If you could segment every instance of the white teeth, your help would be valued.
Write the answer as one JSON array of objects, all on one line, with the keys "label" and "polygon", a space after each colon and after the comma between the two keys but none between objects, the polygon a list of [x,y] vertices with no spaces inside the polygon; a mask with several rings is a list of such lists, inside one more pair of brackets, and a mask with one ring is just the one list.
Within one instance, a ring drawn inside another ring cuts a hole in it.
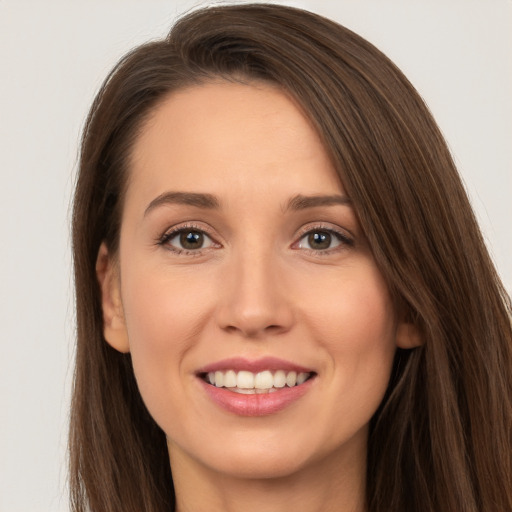
[{"label": "white teeth", "polygon": [[279,388],[283,388],[286,384],[286,377],[287,377],[284,371],[280,370],[278,370],[274,375],[274,387]]},{"label": "white teeth", "polygon": [[264,389],[244,389],[236,387],[232,387],[234,388],[228,388],[230,391],[235,392],[241,394],[266,394],[274,392],[278,390],[276,388]]},{"label": "white teeth", "polygon": [[297,373],[294,371],[290,372],[289,372],[286,377],[286,382],[287,386],[292,387],[296,385],[297,377]]},{"label": "white teeth", "polygon": [[236,387],[237,385],[237,374],[232,370],[228,370],[224,375],[223,385],[226,387]]},{"label": "white teeth", "polygon": [[215,374],[215,386],[219,387],[223,387],[224,383],[223,384],[224,379],[224,375],[223,372],[219,371],[216,371]]},{"label": "white teeth", "polygon": [[308,374],[304,373],[299,373],[297,376],[297,385],[301,385],[302,384],[307,380]]},{"label": "white teeth", "polygon": [[212,385],[219,387],[225,387],[233,391],[246,394],[262,393],[275,391],[286,386],[291,387],[303,384],[311,374],[304,372],[298,373],[294,371],[286,372],[283,370],[278,370],[272,373],[269,369],[255,374],[248,371],[240,371],[237,373],[233,370],[210,372],[207,375],[207,381]]},{"label": "white teeth", "polygon": [[243,394],[255,394],[255,390],[254,388],[250,389],[247,389],[239,387],[234,387],[236,388],[232,388],[232,390],[238,393]]},{"label": "white teeth", "polygon": [[244,389],[253,389],[254,387],[254,383],[255,377],[253,373],[246,371],[240,371],[237,375],[236,383],[236,387]]},{"label": "white teeth", "polygon": [[273,387],[274,383],[274,379],[270,371],[264,371],[256,374],[254,382],[254,387],[261,390],[266,389]]}]

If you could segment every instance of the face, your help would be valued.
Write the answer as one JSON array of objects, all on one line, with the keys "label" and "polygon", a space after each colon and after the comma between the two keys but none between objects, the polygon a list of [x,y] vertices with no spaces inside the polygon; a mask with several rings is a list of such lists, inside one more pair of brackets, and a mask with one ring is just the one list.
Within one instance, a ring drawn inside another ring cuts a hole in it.
[{"label": "face", "polygon": [[98,276],[102,287],[106,339],[116,350],[131,352],[136,378],[147,408],[168,437],[171,460],[191,461],[214,473],[269,477],[286,475],[331,460],[363,463],[369,421],[384,396],[397,344],[406,348],[412,341],[394,311],[387,287],[376,265],[348,197],[314,129],[294,103],[281,90],[265,84],[246,85],[220,82],[185,89],[172,94],[157,108],[134,145],[122,220],[119,251],[114,257],[102,247],[98,260]]}]

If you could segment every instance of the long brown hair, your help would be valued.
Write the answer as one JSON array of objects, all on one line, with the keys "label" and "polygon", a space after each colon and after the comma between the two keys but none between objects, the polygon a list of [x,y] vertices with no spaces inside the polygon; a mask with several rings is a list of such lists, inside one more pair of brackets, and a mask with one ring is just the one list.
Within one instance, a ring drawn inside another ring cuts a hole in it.
[{"label": "long brown hair", "polygon": [[140,46],[118,62],[96,97],[84,129],[73,217],[73,238],[77,315],[77,348],[70,435],[70,480],[73,511],[151,512],[173,510],[174,496],[165,436],[146,410],[135,383],[129,354],[118,353],[104,341],[100,297],[94,266],[102,240],[116,253],[130,149],[144,120],[171,91],[218,77],[230,80],[265,80],[279,85],[296,99],[319,133],[353,203],[376,260],[395,301],[421,333],[424,345],[411,351],[398,350],[386,398],[372,420],[368,450],[367,505],[368,511],[421,512],[480,512],[512,510],[512,342],[510,302],[493,267],[449,151],[429,111],[413,87],[388,58],[362,38],[334,22],[305,11],[282,6],[257,4],[200,9],[179,20],[166,39]]}]

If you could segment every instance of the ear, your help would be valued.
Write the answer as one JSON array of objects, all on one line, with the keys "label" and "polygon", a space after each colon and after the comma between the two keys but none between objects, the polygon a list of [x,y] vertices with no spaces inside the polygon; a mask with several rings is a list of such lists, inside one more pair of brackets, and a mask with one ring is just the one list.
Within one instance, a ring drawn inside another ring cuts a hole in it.
[{"label": "ear", "polygon": [[100,286],[103,315],[103,326],[104,338],[112,347],[120,352],[125,353],[129,352],[129,345],[127,332],[121,298],[118,265],[116,260],[109,253],[105,243],[102,243],[99,250],[96,265],[96,272],[98,281]]},{"label": "ear", "polygon": [[422,345],[423,341],[419,331],[416,325],[410,322],[403,321],[398,324],[396,331],[396,343],[397,347],[404,349],[410,349],[415,348]]}]

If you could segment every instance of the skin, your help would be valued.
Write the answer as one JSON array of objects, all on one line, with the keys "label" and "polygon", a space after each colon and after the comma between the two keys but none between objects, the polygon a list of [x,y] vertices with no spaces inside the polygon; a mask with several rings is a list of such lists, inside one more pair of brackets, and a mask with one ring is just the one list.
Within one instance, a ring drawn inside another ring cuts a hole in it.
[{"label": "skin", "polygon": [[[110,255],[103,244],[98,257],[98,277],[102,290],[106,340],[119,351],[131,353],[139,389],[151,415],[166,433],[179,512],[197,510],[222,511],[364,511],[366,448],[369,422],[385,393],[396,347],[410,348],[418,344],[416,332],[396,315],[385,283],[378,269],[350,203],[320,205],[298,209],[289,206],[296,196],[347,196],[317,134],[294,102],[282,91],[268,84],[243,84],[219,81],[174,92],[153,113],[134,145],[122,220],[119,254]],[[272,355],[314,370],[317,374],[306,394],[280,412],[260,417],[242,417],[219,407],[207,396],[197,378],[198,368],[235,355],[251,359]],[[154,200],[169,191],[213,194],[219,204],[216,208]],[[179,235],[164,236],[179,228],[205,233],[203,247],[180,252]],[[308,232],[327,235],[327,249],[311,245]]]}]

